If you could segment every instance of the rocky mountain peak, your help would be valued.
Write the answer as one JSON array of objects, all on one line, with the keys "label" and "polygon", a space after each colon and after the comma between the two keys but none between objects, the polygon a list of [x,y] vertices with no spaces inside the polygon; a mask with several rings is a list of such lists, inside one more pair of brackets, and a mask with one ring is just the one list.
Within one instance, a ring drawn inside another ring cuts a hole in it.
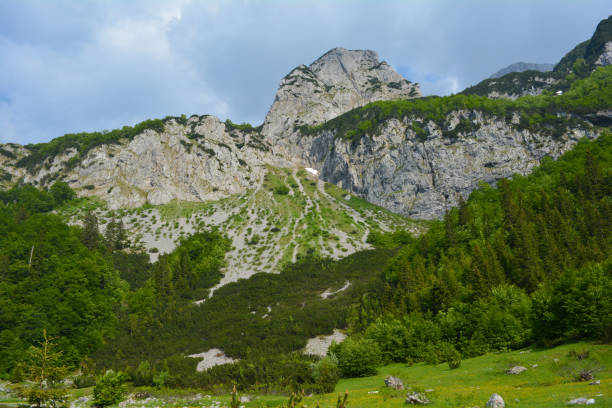
[{"label": "rocky mountain peak", "polygon": [[282,79],[273,104],[265,119],[262,133],[275,144],[282,145],[298,126],[320,124],[350,110],[378,100],[404,99],[421,96],[419,87],[404,78],[385,62],[380,60],[376,52],[369,50],[349,50],[342,48],[333,48],[308,66],[301,64]]}]

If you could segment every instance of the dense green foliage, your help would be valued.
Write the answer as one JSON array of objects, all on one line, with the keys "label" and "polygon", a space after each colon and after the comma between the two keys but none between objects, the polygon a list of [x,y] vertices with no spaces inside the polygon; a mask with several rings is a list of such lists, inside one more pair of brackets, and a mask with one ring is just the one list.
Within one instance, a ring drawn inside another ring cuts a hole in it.
[{"label": "dense green foliage", "polygon": [[51,337],[58,337],[58,347],[63,353],[63,363],[75,365],[103,342],[103,337],[112,331],[116,319],[114,310],[123,290],[123,286],[116,272],[100,251],[86,249],[81,240],[81,232],[79,228],[67,226],[58,216],[44,212],[54,208],[55,202],[51,194],[27,185],[0,193],[0,285],[0,373],[10,372],[18,361],[24,359],[26,350],[32,345],[40,342],[44,327]]},{"label": "dense green foliage", "polygon": [[163,296],[165,302],[178,297],[192,300],[202,299],[208,295],[208,289],[218,283],[222,276],[220,269],[224,264],[225,252],[230,248],[230,241],[217,231],[201,231],[181,240],[177,248],[170,254],[166,256],[161,256],[159,261],[152,267],[152,280],[157,296]]},{"label": "dense green foliage", "polygon": [[303,135],[326,130],[333,131],[337,137],[355,141],[369,134],[375,134],[382,125],[390,119],[407,120],[411,121],[418,139],[425,140],[428,136],[424,126],[431,121],[442,127],[444,136],[452,139],[478,129],[478,125],[469,121],[456,128],[449,130],[448,115],[454,111],[478,111],[490,116],[510,120],[515,113],[520,115],[520,123],[513,125],[517,130],[526,129],[554,137],[560,136],[566,129],[578,126],[589,127],[580,116],[594,113],[602,109],[608,109],[612,104],[612,65],[598,69],[587,78],[573,82],[570,89],[562,95],[544,95],[520,98],[514,101],[503,99],[490,99],[482,96],[461,94],[444,97],[429,97],[407,100],[385,101],[374,102],[341,115],[319,126],[304,126],[299,128]]},{"label": "dense green foliage", "polygon": [[[328,389],[337,379],[333,367],[312,365],[315,359],[295,352],[303,348],[308,338],[332,332],[336,328],[346,326],[351,304],[368,286],[371,278],[395,252],[380,249],[354,254],[340,261],[335,261],[306,258],[297,264],[288,266],[280,275],[261,273],[218,289],[212,297],[199,306],[177,296],[171,298],[154,279],[130,296],[127,310],[119,314],[121,331],[117,337],[95,355],[100,364],[129,370],[143,365],[151,368],[149,378],[168,367],[170,374],[168,385],[212,388],[214,384],[225,384],[228,388],[234,381],[242,390],[258,386],[268,390],[298,390],[304,387],[315,390]],[[198,359],[185,359],[185,355],[202,352],[212,348],[222,348],[228,356],[241,359],[237,364],[218,366],[200,374],[194,370]],[[342,288],[347,280],[351,282],[350,288],[324,300],[321,295],[325,290]],[[168,257],[168,263],[173,264],[174,253]]]},{"label": "dense green foliage", "polygon": [[109,369],[106,373],[97,380],[93,391],[94,399],[94,403],[96,407],[103,407],[116,404],[122,400],[128,389],[125,384],[126,376],[120,372],[116,373]]},{"label": "dense green foliage", "polygon": [[381,363],[381,352],[376,341],[369,339],[355,339],[349,338],[338,344],[333,344],[330,348],[330,352],[337,357],[342,375],[346,377],[361,377],[374,375],[376,372],[376,367]]},{"label": "dense green foliage", "polygon": [[253,127],[251,124],[247,123],[238,124],[234,123],[229,119],[227,119],[224,123],[227,131],[231,131],[235,129],[238,130],[242,131],[246,133],[256,133],[262,130],[263,125],[261,125],[257,127]]},{"label": "dense green foliage", "polygon": [[94,132],[88,133],[84,132],[75,134],[68,134],[54,139],[46,143],[33,144],[24,146],[32,153],[18,161],[16,165],[22,167],[32,170],[41,165],[48,159],[52,159],[56,156],[62,154],[71,148],[76,149],[77,154],[70,159],[67,163],[67,167],[73,167],[85,156],[88,151],[100,145],[107,144],[117,144],[123,139],[131,140],[137,135],[148,129],[161,133],[164,129],[164,124],[162,120],[157,119],[144,121],[132,127],[128,126],[110,131]]},{"label": "dense green foliage", "polygon": [[[612,136],[608,131],[595,141],[583,141],[557,161],[547,160],[528,177],[515,176],[512,180],[501,180],[496,189],[484,185],[472,193],[468,201],[448,213],[442,221],[433,224],[427,233],[404,246],[375,283],[371,292],[363,296],[353,311],[351,322],[353,332],[378,343],[385,362],[424,361],[435,363],[449,360],[453,347],[464,356],[478,355],[487,351],[517,348],[533,342],[548,344],[585,338],[612,339],[612,259],[609,254],[612,247]],[[341,354],[338,365],[343,366]]]}]

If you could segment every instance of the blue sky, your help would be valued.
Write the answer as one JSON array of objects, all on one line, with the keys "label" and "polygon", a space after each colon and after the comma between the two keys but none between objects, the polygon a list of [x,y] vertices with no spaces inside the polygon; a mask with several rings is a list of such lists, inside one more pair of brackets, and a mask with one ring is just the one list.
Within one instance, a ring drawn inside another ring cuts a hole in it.
[{"label": "blue sky", "polygon": [[280,79],[299,63],[309,64],[332,47],[340,46],[351,49],[372,49],[409,80],[420,83],[424,94],[447,94],[460,91],[513,62],[556,62],[576,44],[590,37],[598,22],[611,14],[609,0],[483,0],[371,1],[213,0],[207,1],[185,0],[170,1],[152,0],[0,0],[0,142],[32,143],[46,141],[66,133],[111,129],[169,115],[212,114],[238,122],[260,124],[273,100]]}]

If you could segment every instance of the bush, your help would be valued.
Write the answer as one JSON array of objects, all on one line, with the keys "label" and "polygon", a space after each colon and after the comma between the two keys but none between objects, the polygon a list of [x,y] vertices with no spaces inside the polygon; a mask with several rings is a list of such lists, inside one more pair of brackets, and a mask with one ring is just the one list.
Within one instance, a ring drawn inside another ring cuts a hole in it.
[{"label": "bush", "polygon": [[94,397],[94,405],[98,407],[102,407],[117,404],[122,400],[124,394],[127,393],[127,387],[124,383],[126,379],[124,374],[121,371],[116,373],[109,369],[105,374],[98,379],[93,391]]},{"label": "bush", "polygon": [[87,388],[95,385],[96,383],[95,377],[88,375],[79,375],[74,378],[74,387],[78,389]]},{"label": "bush", "polygon": [[130,376],[133,384],[136,386],[149,386],[153,385],[153,372],[150,363],[147,361],[142,361],[134,372],[132,372]]},{"label": "bush", "polygon": [[352,339],[350,338],[339,344],[332,344],[330,351],[338,358],[338,366],[340,369],[343,377],[364,377],[376,374],[376,369],[381,361],[381,352],[379,346],[374,340],[368,339]]},{"label": "bush", "polygon": [[329,393],[334,391],[335,387],[339,380],[340,372],[335,356],[328,356],[323,358],[313,365],[312,375],[314,379],[319,391],[323,393]]},{"label": "bush", "polygon": [[280,195],[286,195],[290,192],[289,187],[288,187],[284,185],[281,185],[274,188],[274,193]]},{"label": "bush", "polygon": [[449,344],[445,347],[444,353],[445,355],[445,359],[449,367],[449,369],[456,369],[460,367],[461,365],[461,354],[457,351],[453,345]]},{"label": "bush", "polygon": [[56,204],[60,204],[73,199],[76,197],[76,193],[69,186],[66,182],[57,181],[51,186],[49,190],[54,199]]}]

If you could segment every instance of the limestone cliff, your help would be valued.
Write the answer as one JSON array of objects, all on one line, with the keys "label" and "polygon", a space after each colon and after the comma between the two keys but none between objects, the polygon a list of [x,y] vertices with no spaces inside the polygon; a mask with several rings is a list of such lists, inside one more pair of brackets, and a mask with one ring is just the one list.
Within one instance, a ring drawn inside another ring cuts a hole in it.
[{"label": "limestone cliff", "polygon": [[414,84],[404,78],[385,62],[381,62],[374,51],[366,50],[348,50],[341,48],[334,48],[315,61],[310,66],[300,65],[282,79],[273,103],[264,121],[262,133],[270,143],[280,151],[292,155],[300,153],[292,149],[293,143],[292,136],[297,128],[304,125],[313,125],[323,123],[345,112],[373,101],[412,98],[421,96],[418,84]]},{"label": "limestone cliff", "polygon": [[[367,200],[397,213],[416,218],[431,219],[442,217],[445,211],[456,205],[459,197],[465,198],[482,182],[493,184],[499,179],[510,177],[514,174],[526,175],[546,156],[555,158],[569,149],[582,137],[594,138],[598,134],[589,126],[576,126],[555,137],[526,129],[518,130],[519,116],[515,115],[511,122],[479,111],[456,110],[448,115],[444,127],[418,116],[407,116],[400,119],[389,119],[378,129],[355,141],[337,137],[333,129],[323,130],[318,134],[302,137],[301,145],[307,153],[303,156],[313,167],[320,169],[321,177],[361,196]],[[474,124],[469,129],[459,130],[463,121]],[[416,134],[414,123],[425,130],[425,135]],[[452,138],[447,135],[458,130]]]},{"label": "limestone cliff", "polygon": [[95,195],[108,202],[109,208],[136,207],[146,204],[164,204],[173,200],[196,201],[214,200],[251,189],[261,183],[265,163],[284,162],[269,152],[269,147],[257,132],[246,132],[226,125],[213,116],[193,116],[183,125],[174,119],[166,120],[163,131],[146,130],[132,139],[110,144],[103,144],[88,151],[72,168],[69,164],[70,159],[76,156],[76,148],[68,149],[61,154],[49,158],[33,169],[27,170],[16,165],[19,158],[28,154],[28,149],[21,147],[12,149],[15,153],[12,158],[0,157],[0,168],[12,175],[12,179],[43,186],[47,186],[56,180],[64,180],[81,195]]}]

